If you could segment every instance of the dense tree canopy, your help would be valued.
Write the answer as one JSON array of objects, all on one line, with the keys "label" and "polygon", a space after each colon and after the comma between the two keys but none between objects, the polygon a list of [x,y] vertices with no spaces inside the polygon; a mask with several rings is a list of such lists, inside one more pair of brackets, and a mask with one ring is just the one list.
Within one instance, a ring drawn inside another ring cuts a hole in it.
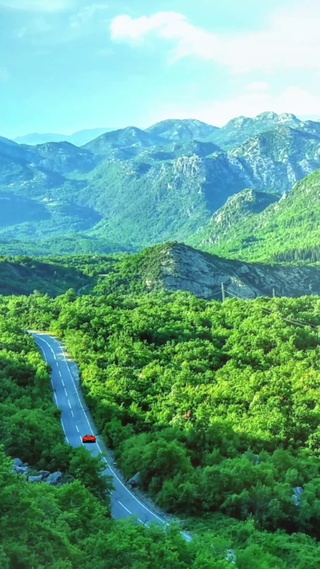
[{"label": "dense tree canopy", "polygon": [[[89,558],[97,568],[115,567],[116,558],[120,567],[151,568],[156,564],[174,569],[227,567],[226,550],[235,549],[239,568],[317,568],[320,562],[319,533],[320,508],[319,423],[319,359],[320,341],[317,328],[320,302],[317,297],[247,301],[206,302],[186,293],[118,296],[78,296],[71,290],[56,299],[37,293],[27,297],[0,297],[0,378],[2,386],[0,401],[4,451],[9,456],[17,456],[40,468],[64,470],[71,483],[58,488],[29,484],[18,475],[10,473],[10,465],[3,456],[1,471],[7,482],[1,488],[13,487],[0,493],[6,515],[5,522],[14,528],[14,513],[29,507],[28,523],[15,550],[13,536],[2,543],[3,566],[41,567],[89,567]],[[164,509],[180,516],[199,537],[190,544],[185,543],[176,527],[164,535],[161,529],[150,530],[125,522],[125,533],[121,524],[110,519],[109,506],[100,474],[102,466],[98,459],[88,469],[92,457],[83,449],[73,449],[64,443],[57,408],[52,404],[48,370],[31,338],[20,329],[29,327],[49,330],[62,338],[80,367],[83,390],[103,437],[114,450],[119,465],[128,478],[140,470],[142,488]],[[32,534],[44,518],[48,514],[49,520],[43,540],[48,539],[52,545],[43,554],[35,547],[31,556]],[[97,496],[92,496],[87,478],[88,471],[96,478]],[[297,503],[295,492],[296,487],[304,489],[301,500]],[[80,510],[87,499],[88,508]],[[14,506],[12,496],[19,497]],[[86,519],[80,514],[88,511]]]}]

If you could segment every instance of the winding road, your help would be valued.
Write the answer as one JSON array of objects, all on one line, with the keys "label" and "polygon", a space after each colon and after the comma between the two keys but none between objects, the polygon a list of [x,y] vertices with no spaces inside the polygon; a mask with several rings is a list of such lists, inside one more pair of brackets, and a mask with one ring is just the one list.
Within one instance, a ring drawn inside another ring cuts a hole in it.
[{"label": "winding road", "polygon": [[[138,523],[148,526],[152,522],[160,523],[166,526],[168,522],[154,512],[139,500],[122,481],[110,464],[112,460],[109,452],[100,437],[87,407],[82,393],[79,379],[73,377],[70,367],[65,355],[63,347],[59,341],[51,335],[34,331],[28,331],[34,338],[45,360],[52,369],[51,378],[55,404],[61,411],[61,422],[67,443],[75,447],[82,446],[82,436],[86,434],[94,434],[98,442],[88,445],[83,445],[95,456],[102,454],[106,467],[103,473],[112,477],[115,490],[111,493],[111,508],[112,516],[117,519],[134,516]],[[186,541],[191,541],[192,537],[187,532],[181,532]]]}]

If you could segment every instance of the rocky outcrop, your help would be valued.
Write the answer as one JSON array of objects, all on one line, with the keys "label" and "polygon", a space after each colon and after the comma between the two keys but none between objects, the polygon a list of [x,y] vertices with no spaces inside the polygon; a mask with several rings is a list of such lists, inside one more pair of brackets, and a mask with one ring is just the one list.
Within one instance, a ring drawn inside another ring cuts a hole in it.
[{"label": "rocky outcrop", "polygon": [[13,462],[13,471],[20,474],[27,475],[28,471],[29,468],[28,463],[23,463],[20,458],[15,458]]},{"label": "rocky outcrop", "polygon": [[197,250],[185,245],[173,243],[164,245],[157,253],[158,276],[154,277],[146,271],[146,280],[149,290],[156,289],[176,290],[188,291],[201,298],[221,300],[222,296],[222,283],[226,297],[236,296],[246,299],[252,299],[262,296],[272,296],[273,292],[277,296],[297,297],[312,294],[320,294],[320,267],[279,267],[267,265],[246,263],[235,260],[229,260]]},{"label": "rocky outcrop", "polygon": [[51,485],[57,485],[62,479],[62,473],[58,471],[51,474],[46,478],[46,482]]},{"label": "rocky outcrop", "polygon": [[[14,458],[13,461],[12,471],[18,474],[21,474],[28,477],[27,480],[31,483],[35,483],[46,482],[47,484],[55,486],[64,484],[68,482],[60,471],[50,473],[50,471],[44,470],[35,471],[35,469],[30,467],[28,463],[24,463],[20,458]],[[28,474],[32,470],[33,474],[28,476]]]},{"label": "rocky outcrop", "polygon": [[28,478],[28,482],[32,483],[41,482],[43,479],[41,475],[36,475],[38,476],[29,476]]}]

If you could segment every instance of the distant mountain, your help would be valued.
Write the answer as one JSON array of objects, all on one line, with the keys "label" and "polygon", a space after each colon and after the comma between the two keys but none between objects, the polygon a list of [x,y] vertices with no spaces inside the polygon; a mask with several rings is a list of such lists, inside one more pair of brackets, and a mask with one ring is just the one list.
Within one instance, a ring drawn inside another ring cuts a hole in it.
[{"label": "distant mountain", "polygon": [[[302,121],[288,114],[263,113],[253,119],[242,117],[233,120],[221,129],[196,121],[163,121],[145,131],[133,126],[102,134],[81,147],[65,142],[53,142],[31,146],[0,139],[0,196],[5,214],[0,217],[0,238],[28,242],[35,239],[37,248],[40,242],[55,243],[59,252],[63,251],[63,240],[68,251],[76,251],[75,238],[81,240],[81,250],[106,252],[115,245],[118,250],[134,250],[166,241],[175,240],[205,247],[222,247],[230,252],[229,245],[241,231],[239,219],[248,227],[262,210],[269,210],[284,192],[290,192],[296,183],[320,167],[320,139],[319,124],[313,121]],[[214,221],[222,216],[223,221],[218,228]],[[226,150],[222,146],[230,144],[237,144]],[[232,209],[237,202],[239,207],[236,214]],[[241,195],[233,202],[232,198],[237,194]]]},{"label": "distant mountain", "polygon": [[35,145],[51,142],[60,142],[64,141],[68,142],[77,146],[81,146],[93,139],[106,132],[111,131],[115,129],[109,128],[105,128],[101,127],[103,128],[86,129],[78,131],[70,135],[61,134],[53,133],[33,133],[20,136],[14,139],[15,142],[20,144]]},{"label": "distant mountain", "polygon": [[244,116],[237,117],[231,120],[223,127],[216,131],[212,140],[223,149],[228,150],[236,147],[243,143],[247,139],[267,131],[270,131],[279,126],[287,126],[293,128],[297,128],[302,123],[298,118],[291,114],[287,113],[279,115],[273,112],[264,112],[253,118],[244,117]]},{"label": "distant mountain", "polygon": [[320,139],[284,126],[269,132],[260,134],[230,152],[223,152],[211,143],[190,143],[180,145],[178,154],[175,143],[171,146],[146,148],[134,159],[105,161],[88,175],[88,188],[83,190],[82,195],[87,205],[98,210],[103,219],[94,229],[94,235],[101,237],[107,234],[117,243],[124,237],[128,242],[130,236],[133,244],[139,243],[144,246],[174,238],[180,241],[186,241],[203,226],[208,223],[211,216],[233,195],[247,188],[253,188],[261,192],[273,190],[280,197],[282,192],[290,190],[296,182],[320,166]]},{"label": "distant mountain", "polygon": [[106,133],[91,141],[84,145],[83,148],[89,150],[94,154],[106,158],[112,158],[116,157],[120,159],[128,159],[134,157],[143,149],[158,145],[162,146],[165,142],[160,136],[149,134],[149,133],[136,127],[130,127],[132,126]]},{"label": "distant mountain", "polygon": [[217,133],[220,129],[218,127],[212,126],[200,121],[192,119],[169,119],[160,122],[146,129],[148,133],[162,137],[168,140],[182,142],[193,140],[206,140]]},{"label": "distant mountain", "polygon": [[99,163],[99,159],[89,151],[75,146],[67,142],[49,142],[33,147],[33,160],[39,168],[65,175],[74,172],[81,173],[91,171]]},{"label": "distant mountain", "polygon": [[228,160],[236,169],[240,168],[241,176],[247,179],[247,187],[263,190],[271,188],[284,191],[292,189],[295,183],[307,175],[320,167],[320,138],[299,130],[293,129],[287,126],[279,126],[272,130],[261,133],[254,137],[248,139],[238,147],[227,153]]}]

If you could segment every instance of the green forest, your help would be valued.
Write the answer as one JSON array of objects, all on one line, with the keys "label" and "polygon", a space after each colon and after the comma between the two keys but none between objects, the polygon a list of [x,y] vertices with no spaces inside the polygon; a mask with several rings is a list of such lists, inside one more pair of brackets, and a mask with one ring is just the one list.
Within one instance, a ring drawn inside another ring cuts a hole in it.
[{"label": "green forest", "polygon": [[[318,569],[320,562],[319,530],[320,512],[320,413],[319,398],[320,376],[319,297],[259,299],[252,301],[229,299],[224,303],[201,300],[188,293],[140,292],[79,295],[72,289],[56,297],[36,291],[28,296],[0,296],[0,372],[2,381],[0,423],[2,429],[0,509],[1,513],[0,566],[6,569],[78,568],[125,569],[181,568],[210,569],[231,567],[225,552],[233,549],[239,569]],[[79,366],[83,391],[103,439],[114,452],[117,462],[127,479],[140,470],[142,488],[160,508],[174,515],[195,538],[187,544],[175,522],[166,533],[161,527],[146,528],[131,521],[117,522],[110,515],[111,480],[101,475],[104,464],[82,448],[76,450],[65,444],[58,411],[52,401],[49,371],[33,340],[24,330],[30,328],[49,331],[62,340]],[[58,487],[28,483],[23,476],[12,472],[12,459],[18,457],[37,468],[62,471],[68,483]],[[110,257],[89,266],[79,258],[69,265],[91,278],[113,265]]]}]

